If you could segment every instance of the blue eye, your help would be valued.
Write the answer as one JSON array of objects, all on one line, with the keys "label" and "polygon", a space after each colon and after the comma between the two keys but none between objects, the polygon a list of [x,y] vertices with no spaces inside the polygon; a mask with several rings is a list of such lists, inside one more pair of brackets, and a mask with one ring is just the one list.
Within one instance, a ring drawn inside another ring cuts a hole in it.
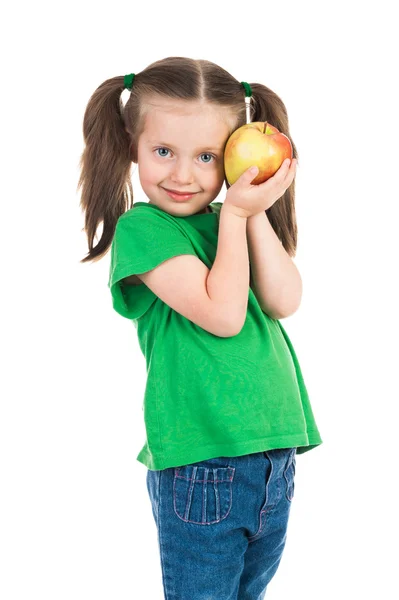
[{"label": "blue eye", "polygon": [[211,156],[209,157],[214,158],[214,156],[208,153],[204,153],[200,155],[203,156]]},{"label": "blue eye", "polygon": [[166,150],[169,151],[165,148],[158,148],[154,151],[162,150]]},{"label": "blue eye", "polygon": [[[199,156],[208,156],[212,158],[214,160],[216,160],[216,158],[213,154],[207,153],[203,153]],[[164,151],[169,152],[171,151],[167,148],[163,147],[160,147],[155,149],[155,152],[157,152],[160,150],[166,150]],[[205,161],[204,165],[205,164],[208,164],[212,161]],[[158,156],[164,157],[167,155],[159,155],[158,153]]]}]

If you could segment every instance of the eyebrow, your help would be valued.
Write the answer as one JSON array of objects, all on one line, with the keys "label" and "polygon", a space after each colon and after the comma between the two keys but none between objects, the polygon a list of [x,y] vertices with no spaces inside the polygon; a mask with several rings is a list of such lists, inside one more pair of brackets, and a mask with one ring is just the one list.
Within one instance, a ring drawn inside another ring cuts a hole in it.
[{"label": "eyebrow", "polygon": [[[198,148],[194,151],[197,152],[204,150],[209,150],[217,152],[223,151],[224,145],[223,145],[219,147],[204,146]],[[175,149],[176,148],[172,145],[164,142],[159,142],[155,140],[148,140],[148,143],[153,145],[153,144],[161,146],[165,146],[169,148]]]}]

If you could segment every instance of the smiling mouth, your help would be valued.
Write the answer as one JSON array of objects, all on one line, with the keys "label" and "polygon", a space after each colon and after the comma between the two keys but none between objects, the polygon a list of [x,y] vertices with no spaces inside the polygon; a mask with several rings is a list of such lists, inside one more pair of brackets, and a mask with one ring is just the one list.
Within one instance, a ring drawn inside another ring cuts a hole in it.
[{"label": "smiling mouth", "polygon": [[198,193],[200,192],[181,191],[178,191],[166,188],[164,188],[165,190],[178,195],[192,195]]}]

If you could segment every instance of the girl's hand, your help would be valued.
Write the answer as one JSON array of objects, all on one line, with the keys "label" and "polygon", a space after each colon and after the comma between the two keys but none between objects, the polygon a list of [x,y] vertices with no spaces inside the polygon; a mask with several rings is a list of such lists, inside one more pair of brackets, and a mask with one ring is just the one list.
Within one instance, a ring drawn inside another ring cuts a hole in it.
[{"label": "girl's hand", "polygon": [[270,208],[285,192],[291,184],[294,179],[296,173],[297,159],[292,159],[290,166],[289,159],[286,159],[275,174],[265,182],[257,185],[252,185],[251,183],[258,173],[258,169],[255,173],[251,173],[249,169],[243,173],[235,183],[229,187],[224,204],[229,210],[242,217],[247,218],[266,210]]}]

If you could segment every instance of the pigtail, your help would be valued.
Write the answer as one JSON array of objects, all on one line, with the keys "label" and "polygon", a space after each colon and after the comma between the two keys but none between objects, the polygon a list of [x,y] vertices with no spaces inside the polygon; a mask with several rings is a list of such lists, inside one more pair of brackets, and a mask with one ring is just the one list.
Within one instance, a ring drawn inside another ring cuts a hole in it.
[{"label": "pigtail", "polygon": [[[288,116],[286,108],[280,97],[274,92],[263,84],[251,83],[252,92],[253,112],[251,119],[252,122],[263,122],[267,121],[290,139],[293,150],[293,158],[298,158],[298,153],[295,144],[290,135]],[[268,218],[276,234],[282,243],[286,251],[291,257],[295,257],[297,244],[297,225],[295,207],[295,178],[291,185],[280,199],[271,206],[266,212]]]},{"label": "pigtail", "polygon": [[[77,189],[82,188],[80,205],[84,213],[84,230],[88,238],[89,254],[79,262],[95,261],[105,254],[112,241],[118,218],[133,205],[133,193],[131,179],[130,139],[124,125],[121,95],[124,85],[124,80],[122,76],[106,80],[95,90],[88,103],[83,118],[83,132],[85,147],[79,162],[81,172]],[[94,240],[99,224],[103,224],[99,242],[94,247]]]}]

